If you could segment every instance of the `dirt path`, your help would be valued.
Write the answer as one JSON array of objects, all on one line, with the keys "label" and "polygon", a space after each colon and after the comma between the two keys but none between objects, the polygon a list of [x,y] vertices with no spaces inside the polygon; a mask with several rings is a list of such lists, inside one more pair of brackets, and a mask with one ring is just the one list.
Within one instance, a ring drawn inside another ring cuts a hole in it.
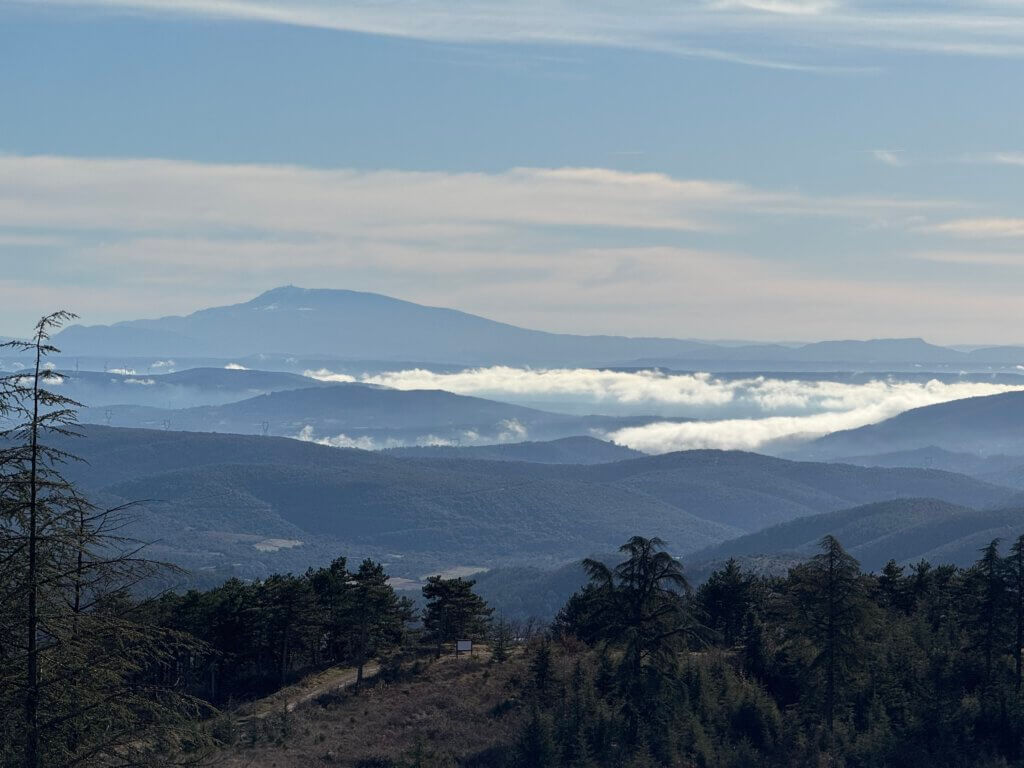
[{"label": "dirt path", "polygon": [[[301,705],[313,700],[322,695],[341,691],[355,684],[357,677],[357,669],[335,667],[310,676],[297,684],[283,689],[263,699],[258,700],[248,707],[251,711],[239,717],[239,723],[254,719],[264,719],[273,713],[282,711],[291,712]],[[379,664],[372,662],[365,665],[363,677],[364,681],[370,680],[380,672]]]}]

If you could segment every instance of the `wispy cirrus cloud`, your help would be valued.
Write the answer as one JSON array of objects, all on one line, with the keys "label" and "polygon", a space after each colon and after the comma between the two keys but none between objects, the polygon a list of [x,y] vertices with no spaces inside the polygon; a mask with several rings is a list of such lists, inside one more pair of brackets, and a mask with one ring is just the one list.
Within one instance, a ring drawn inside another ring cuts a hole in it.
[{"label": "wispy cirrus cloud", "polygon": [[875,149],[870,152],[876,160],[891,167],[904,167],[907,163],[904,154],[904,150],[900,149]]},{"label": "wispy cirrus cloud", "polygon": [[924,229],[930,232],[968,238],[1017,238],[1024,237],[1024,218],[998,217],[977,217],[973,218],[960,218],[935,224]]},{"label": "wispy cirrus cloud", "polygon": [[[171,288],[187,286],[195,307],[245,299],[266,288],[291,282],[373,290],[431,304],[457,307],[530,326],[572,331],[694,336],[750,335],[751,314],[756,306],[759,325],[774,317],[778,336],[806,336],[802,316],[826,316],[837,326],[819,333],[892,335],[886,314],[912,306],[914,327],[900,326],[902,335],[921,335],[936,322],[958,322],[956,316],[981,318],[978,305],[1008,317],[1002,305],[1017,298],[965,295],[961,285],[935,285],[911,299],[900,283],[865,274],[853,278],[830,274],[832,263],[810,264],[799,253],[789,256],[792,230],[830,232],[835,243],[853,235],[886,238],[889,231],[910,232],[922,222],[972,211],[970,204],[950,199],[814,195],[791,189],[770,189],[733,180],[679,178],[659,173],[637,173],[601,168],[515,168],[496,173],[377,171],[309,168],[291,165],[216,164],[156,159],[0,155],[0,252],[20,255],[38,248],[78,289],[86,279],[96,283],[87,291],[67,289],[91,322],[186,311]],[[7,308],[68,303],[56,287],[20,281]]]},{"label": "wispy cirrus cloud", "polygon": [[640,8],[625,0],[580,4],[548,0],[522,0],[513,7],[498,0],[473,0],[455,5],[438,0],[194,0],[13,0],[23,4],[92,8],[110,11],[247,20],[443,42],[568,44],[640,49],[675,55],[716,59],[757,66],[802,69],[828,69],[857,63],[859,53],[867,49],[977,56],[1014,57],[1024,56],[1024,20],[1018,3],[995,0],[928,0],[907,4],[884,4],[867,0],[695,0],[691,2],[652,1]]}]

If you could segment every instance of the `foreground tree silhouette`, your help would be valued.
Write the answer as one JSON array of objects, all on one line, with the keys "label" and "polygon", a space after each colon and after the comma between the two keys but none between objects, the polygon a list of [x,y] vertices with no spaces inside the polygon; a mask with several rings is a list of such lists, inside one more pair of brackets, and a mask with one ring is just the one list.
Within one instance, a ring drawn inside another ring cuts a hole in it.
[{"label": "foreground tree silhouette", "polygon": [[634,536],[619,549],[629,557],[613,568],[595,559],[584,559],[583,565],[591,581],[592,595],[596,602],[596,609],[592,619],[602,640],[624,647],[623,663],[634,674],[639,675],[643,666],[651,665],[658,669],[674,668],[675,653],[684,646],[687,636],[700,634],[701,627],[694,619],[684,598],[691,590],[680,563],[664,550],[665,543],[660,539]]},{"label": "foreground tree silhouette", "polygon": [[126,592],[158,566],[139,557],[139,545],[118,534],[124,524],[123,509],[99,509],[88,502],[60,471],[76,458],[58,444],[76,435],[77,403],[48,389],[63,380],[44,360],[57,349],[49,343],[50,333],[74,316],[64,311],[41,318],[31,341],[6,343],[2,348],[33,355],[30,371],[0,378],[0,720],[7,725],[0,748],[0,762],[33,768],[82,764],[160,764],[157,745],[174,743],[187,733],[194,738],[192,724],[203,709],[198,702],[175,691],[176,678],[169,673],[182,659],[200,651],[201,645],[185,636],[133,622]]},{"label": "foreground tree silhouette", "polygon": [[862,633],[867,626],[869,616],[867,592],[857,560],[845,552],[837,539],[829,535],[820,540],[822,552],[807,562],[792,569],[790,577],[791,620],[798,640],[808,639],[815,649],[809,671],[820,671],[824,677],[824,699],[825,721],[830,734],[834,727],[835,713],[840,686],[856,663]]},{"label": "foreground tree silhouette", "polygon": [[691,590],[679,562],[664,550],[665,543],[659,539],[634,536],[619,549],[628,557],[613,568],[595,559],[584,560],[583,565],[591,580],[589,588],[580,593],[591,606],[576,614],[587,619],[588,626],[580,628],[580,636],[589,636],[622,651],[616,677],[623,704],[627,739],[632,743],[639,742],[642,727],[652,728],[655,721],[663,717],[672,698],[669,690],[675,678],[680,652],[686,648],[690,638],[701,639],[708,631],[694,619],[688,598]]}]

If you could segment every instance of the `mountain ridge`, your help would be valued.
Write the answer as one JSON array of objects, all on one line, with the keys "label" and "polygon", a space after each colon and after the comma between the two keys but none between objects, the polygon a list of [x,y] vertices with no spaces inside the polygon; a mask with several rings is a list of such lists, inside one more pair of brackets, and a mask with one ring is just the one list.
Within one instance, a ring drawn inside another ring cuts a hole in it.
[{"label": "mountain ridge", "polygon": [[1024,362],[1024,347],[984,347],[968,352],[931,344],[919,338],[819,341],[801,345],[762,344],[728,345],[671,337],[565,334],[525,328],[451,308],[424,305],[376,293],[343,289],[309,289],[284,285],[237,304],[201,309],[186,315],[121,321],[108,325],[71,325],[55,336],[55,342],[67,355],[164,355],[225,358],[261,354],[291,354],[329,356],[341,359],[404,360],[414,359],[465,365],[495,364],[581,366],[636,364],[670,365],[692,362],[803,364],[841,362],[879,365],[924,363],[945,365],[979,363],[989,358],[1001,363]]}]

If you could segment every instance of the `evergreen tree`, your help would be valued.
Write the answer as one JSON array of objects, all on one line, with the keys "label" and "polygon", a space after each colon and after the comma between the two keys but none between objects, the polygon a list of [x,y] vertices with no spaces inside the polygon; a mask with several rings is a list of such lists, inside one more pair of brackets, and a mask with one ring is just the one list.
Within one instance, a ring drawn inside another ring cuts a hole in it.
[{"label": "evergreen tree", "polygon": [[675,653],[684,646],[688,636],[699,635],[701,628],[695,621],[685,599],[691,590],[679,562],[663,550],[664,542],[657,538],[647,539],[636,536],[619,549],[629,557],[612,569],[600,561],[589,559],[583,562],[592,584],[591,598],[595,601],[594,615],[597,620],[601,639],[624,648],[623,662],[637,678],[643,666],[650,665],[666,671],[674,667]]},{"label": "evergreen tree", "polygon": [[549,642],[544,638],[538,645],[530,665],[531,675],[534,689],[542,700],[548,694],[552,676],[551,661],[551,651]]},{"label": "evergreen tree", "polygon": [[436,644],[436,654],[440,656],[443,646],[459,639],[479,641],[486,637],[493,610],[487,605],[485,601],[473,592],[474,581],[461,578],[445,579],[439,576],[433,576],[428,579],[422,590],[426,603],[423,616],[423,624],[428,639]]},{"label": "evergreen tree", "polygon": [[503,663],[509,659],[509,648],[512,641],[512,630],[507,621],[500,620],[493,623],[490,636],[491,655],[490,659],[492,663],[499,664]]},{"label": "evergreen tree", "polygon": [[997,655],[1003,652],[1007,646],[1009,624],[1006,620],[1010,602],[1007,580],[1006,565],[999,553],[999,539],[995,539],[981,551],[981,557],[969,572],[965,585],[968,592],[966,604],[968,616],[967,630],[971,640],[971,647],[980,651],[983,660],[985,683],[991,682],[993,666]]},{"label": "evergreen tree", "polygon": [[753,577],[742,572],[735,558],[730,558],[723,569],[713,572],[698,591],[698,599],[706,615],[706,621],[708,626],[720,633],[725,645],[731,646],[741,639],[747,614],[751,604]]},{"label": "evergreen tree", "polygon": [[1014,609],[1015,631],[1014,655],[1015,663],[1015,689],[1019,693],[1021,688],[1022,678],[1022,651],[1024,647],[1024,533],[1017,538],[1012,548],[1012,563],[1013,573],[1012,577]]},{"label": "evergreen tree", "polygon": [[388,581],[388,577],[382,565],[367,559],[362,562],[357,572],[352,575],[352,595],[350,613],[352,639],[350,643],[351,660],[357,667],[357,685],[362,684],[365,662],[379,653],[382,648],[400,644],[406,625],[412,618],[412,604],[408,599],[398,597]]},{"label": "evergreen tree", "polygon": [[76,436],[77,403],[48,389],[63,379],[44,359],[57,351],[49,342],[50,333],[74,315],[62,311],[41,319],[30,342],[9,342],[3,347],[32,354],[31,369],[0,379],[0,618],[0,721],[11,724],[0,747],[0,763],[13,764],[16,751],[24,768],[81,764],[159,764],[168,757],[157,752],[158,746],[197,736],[192,721],[204,707],[180,690],[184,677],[169,672],[180,669],[181,661],[204,653],[201,644],[188,637],[141,623],[127,590],[154,573],[158,565],[140,557],[140,545],[120,535],[126,509],[100,509],[91,504],[60,471],[76,458],[56,443]]},{"label": "evergreen tree", "polygon": [[791,571],[789,589],[792,599],[790,618],[798,638],[809,639],[815,650],[809,669],[821,671],[824,678],[824,706],[825,722],[829,732],[833,731],[836,706],[841,693],[840,688],[851,668],[855,666],[863,632],[869,617],[867,595],[858,562],[846,552],[835,538],[829,535],[821,540],[822,552],[807,563],[797,566]]}]

